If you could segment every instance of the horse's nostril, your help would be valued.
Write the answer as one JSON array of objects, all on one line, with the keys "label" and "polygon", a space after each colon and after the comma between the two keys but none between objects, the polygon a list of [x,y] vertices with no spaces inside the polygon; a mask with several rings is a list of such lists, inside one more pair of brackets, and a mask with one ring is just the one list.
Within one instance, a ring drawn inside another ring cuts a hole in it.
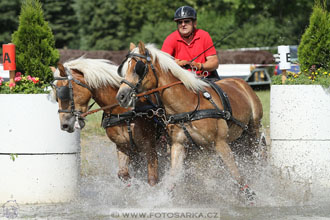
[{"label": "horse's nostril", "polygon": [[63,130],[67,130],[69,128],[68,124],[62,124],[62,128]]},{"label": "horse's nostril", "polygon": [[120,96],[120,100],[124,100],[125,96],[123,94]]},{"label": "horse's nostril", "polygon": [[125,96],[123,95],[125,94],[118,94],[117,99],[119,102],[123,101]]}]

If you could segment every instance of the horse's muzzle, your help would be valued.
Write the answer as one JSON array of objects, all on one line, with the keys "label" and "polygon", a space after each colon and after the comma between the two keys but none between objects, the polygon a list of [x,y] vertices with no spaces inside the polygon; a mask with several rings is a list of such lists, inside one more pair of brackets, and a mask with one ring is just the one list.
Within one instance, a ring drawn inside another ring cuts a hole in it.
[{"label": "horse's muzzle", "polygon": [[126,87],[124,88],[119,89],[118,94],[117,92],[116,98],[118,102],[120,105],[121,106],[125,108],[132,107],[134,106],[135,98],[134,94],[135,94],[131,88]]},{"label": "horse's muzzle", "polygon": [[73,115],[70,113],[60,113],[60,126],[61,130],[65,131],[69,133],[73,133],[77,128],[77,124],[80,130],[81,129],[85,126],[85,122],[82,118],[78,118]]}]

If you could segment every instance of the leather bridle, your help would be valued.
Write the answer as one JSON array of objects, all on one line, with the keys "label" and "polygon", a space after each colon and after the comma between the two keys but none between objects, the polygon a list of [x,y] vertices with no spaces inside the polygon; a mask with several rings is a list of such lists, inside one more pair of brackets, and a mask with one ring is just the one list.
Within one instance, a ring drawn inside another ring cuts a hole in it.
[{"label": "leather bridle", "polygon": [[[60,99],[62,101],[69,101],[70,103],[71,108],[69,109],[59,109],[58,112],[61,113],[70,113],[74,116],[79,117],[77,118],[83,119],[81,116],[82,112],[75,109],[73,87],[72,83],[74,82],[78,85],[88,89],[91,93],[93,99],[93,93],[91,88],[87,85],[74,78],[71,72],[68,68],[64,67],[65,69],[66,77],[54,77],[54,79],[51,83],[51,86],[55,89],[56,99]],[[54,84],[55,83],[53,82],[57,80],[67,80],[68,82],[68,86],[61,86],[59,87]],[[94,103],[88,107],[91,108]]]},{"label": "leather bridle", "polygon": [[[134,72],[139,76],[139,81],[134,85],[131,83],[124,79],[121,82],[121,84],[126,84],[133,90],[132,94],[131,94],[133,98],[136,98],[140,87],[149,70],[148,66],[150,65],[156,80],[156,89],[158,86],[158,82],[159,80],[157,75],[148,50],[146,48],[145,55],[143,55],[136,53],[129,53],[126,57],[126,58],[119,67],[118,69],[118,73],[121,74],[122,67],[125,62],[126,62],[128,58],[132,58],[136,60],[136,64],[134,68]],[[146,63],[140,60],[136,59],[137,57],[146,60]]]}]

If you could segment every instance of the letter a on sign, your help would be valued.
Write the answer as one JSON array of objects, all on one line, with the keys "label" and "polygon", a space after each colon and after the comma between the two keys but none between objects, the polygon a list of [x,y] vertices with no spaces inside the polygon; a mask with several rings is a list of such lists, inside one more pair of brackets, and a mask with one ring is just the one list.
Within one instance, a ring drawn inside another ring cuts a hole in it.
[{"label": "letter a on sign", "polygon": [[15,53],[15,45],[13,44],[4,44],[2,45],[3,49],[3,64],[4,70],[16,70]]},{"label": "letter a on sign", "polygon": [[11,63],[10,57],[8,53],[5,53],[3,62],[6,63],[6,62]]}]

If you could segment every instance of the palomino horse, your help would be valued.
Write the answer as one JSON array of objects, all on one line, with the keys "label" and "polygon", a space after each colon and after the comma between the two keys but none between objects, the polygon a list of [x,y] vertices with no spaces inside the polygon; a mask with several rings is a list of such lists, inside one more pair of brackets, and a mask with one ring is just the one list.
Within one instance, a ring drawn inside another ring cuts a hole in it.
[{"label": "palomino horse", "polygon": [[143,117],[138,117],[136,112],[131,111],[121,107],[117,104],[116,95],[122,79],[117,73],[117,67],[106,60],[98,59],[90,59],[80,58],[59,65],[54,74],[54,90],[59,106],[59,114],[62,131],[73,132],[76,126],[83,128],[85,124],[81,114],[88,110],[88,103],[92,97],[100,107],[104,107],[104,111],[102,125],[106,129],[106,133],[110,140],[116,144],[119,167],[118,175],[120,179],[126,180],[130,178],[128,167],[131,153],[142,152],[146,157],[148,165],[148,184],[155,185],[158,180],[158,167],[157,154],[155,150],[155,126],[153,122]]},{"label": "palomino horse", "polygon": [[[160,96],[165,108],[165,113],[163,117],[164,122],[167,126],[168,132],[172,140],[171,151],[171,168],[170,173],[176,176],[179,171],[181,171],[185,155],[185,151],[184,144],[193,142],[205,149],[214,149],[221,157],[235,181],[241,188],[249,200],[254,198],[252,191],[248,188],[235,163],[235,159],[231,150],[228,144],[241,136],[244,130],[258,139],[260,123],[263,114],[261,102],[249,85],[244,80],[238,79],[225,79],[215,82],[224,92],[223,97],[213,90],[207,82],[200,79],[190,72],[183,69],[177,65],[172,57],[150,45],[145,46],[141,41],[137,47],[131,43],[129,58],[122,64],[123,72],[125,72],[125,79],[118,92],[117,99],[122,107],[128,107],[133,106],[138,97],[144,94],[159,92]],[[231,111],[224,111],[228,105],[221,99],[226,99],[226,93],[229,100]]]}]

